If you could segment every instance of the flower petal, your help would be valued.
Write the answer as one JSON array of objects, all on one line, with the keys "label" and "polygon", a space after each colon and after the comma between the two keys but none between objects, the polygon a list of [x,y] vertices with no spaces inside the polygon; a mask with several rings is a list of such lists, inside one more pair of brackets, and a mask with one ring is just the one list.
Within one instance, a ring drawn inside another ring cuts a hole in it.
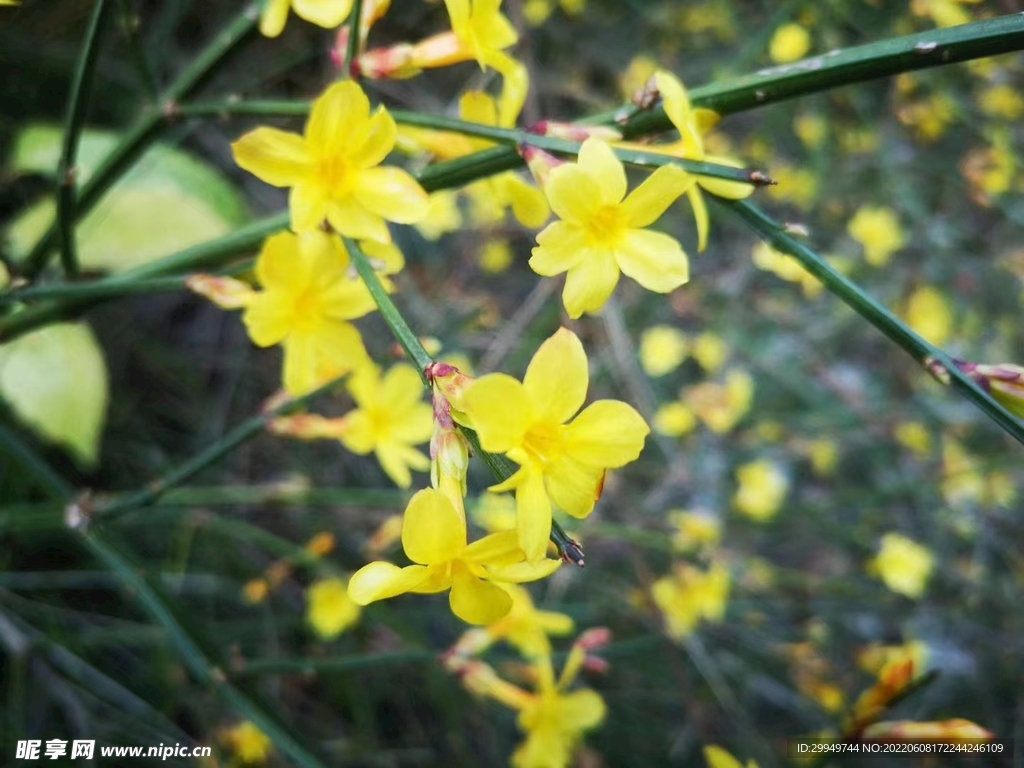
[{"label": "flower petal", "polygon": [[290,0],[270,0],[264,6],[261,15],[259,30],[261,34],[269,38],[278,37],[284,29],[291,4]]},{"label": "flower petal", "polygon": [[497,532],[484,537],[470,544],[461,555],[461,559],[468,562],[485,565],[508,562],[509,564],[522,560],[522,553],[520,549],[516,531],[510,530]]},{"label": "flower petal", "polygon": [[428,195],[414,178],[407,172],[401,169],[392,167],[376,167],[366,169],[358,173],[354,179],[354,196],[370,211],[390,221],[407,224],[422,220],[426,215],[429,205]]},{"label": "flower petal", "polygon": [[659,293],[668,293],[689,281],[689,266],[688,259],[679,242],[668,234],[642,229],[635,229],[627,232],[616,252],[617,263],[622,272],[647,289]]},{"label": "flower petal", "polygon": [[626,174],[622,163],[615,155],[611,147],[604,141],[594,138],[588,138],[581,146],[578,157],[578,165],[593,178],[600,191],[599,204],[608,206],[616,205],[622,202],[627,190]]},{"label": "flower petal", "polygon": [[284,361],[283,380],[283,386],[288,393],[294,396],[300,396],[309,393],[322,383],[317,376],[318,365],[315,349],[315,339],[309,333],[297,333],[291,332],[283,342]]},{"label": "flower petal", "polygon": [[534,248],[528,265],[539,275],[550,277],[567,271],[578,264],[587,254],[586,233],[582,227],[566,221],[556,221],[546,227],[537,237],[538,246]]},{"label": "flower petal", "polygon": [[617,468],[637,459],[643,447],[645,438],[651,432],[643,417],[631,406],[618,400],[600,400],[591,404],[569,425],[565,439],[567,452],[579,461],[596,468]]},{"label": "flower petal", "polygon": [[361,202],[352,197],[348,197],[343,199],[330,201],[326,206],[326,218],[335,231],[341,235],[350,238],[371,240],[383,243],[391,243],[391,236],[387,226],[381,217],[367,209]]},{"label": "flower petal", "polygon": [[349,156],[366,141],[370,126],[370,102],[362,89],[355,81],[345,80],[331,85],[314,103],[305,130],[305,136],[311,152],[319,159],[329,160],[341,156]]},{"label": "flower petal", "polygon": [[483,580],[472,574],[464,567],[457,567],[453,569],[451,590],[449,600],[452,611],[457,616],[468,623],[476,625],[486,625],[494,622],[508,614],[512,607],[512,597],[498,586]]},{"label": "flower petal", "polygon": [[430,460],[425,454],[407,445],[393,441],[379,442],[375,452],[378,460],[386,474],[394,481],[397,486],[404,489],[410,487],[412,480],[410,469],[422,472],[430,469]]},{"label": "flower petal", "polygon": [[568,271],[563,292],[563,303],[570,318],[577,319],[585,312],[590,313],[596,312],[602,308],[614,291],[620,275],[620,270],[612,254],[606,250],[590,249],[587,258]]},{"label": "flower petal", "polygon": [[523,385],[531,402],[534,419],[556,425],[564,424],[583,407],[589,383],[588,359],[578,335],[567,329],[561,327],[556,333],[542,343],[534,355],[524,376]]},{"label": "flower petal", "polygon": [[261,347],[266,347],[281,343],[291,331],[294,320],[294,312],[292,302],[282,301],[280,292],[260,292],[251,298],[242,316],[242,320],[253,343]]},{"label": "flower petal", "polygon": [[505,196],[510,202],[515,218],[524,226],[532,229],[541,227],[551,214],[547,199],[542,191],[528,182],[517,174],[510,172],[497,177],[496,181],[504,186]]},{"label": "flower petal", "polygon": [[291,186],[297,183],[309,173],[311,159],[306,143],[302,137],[296,134],[269,127],[259,127],[244,135],[231,145],[234,158],[239,166],[269,184],[280,187]]},{"label": "flower petal", "polygon": [[405,512],[402,531],[402,542],[406,555],[415,562],[430,565],[445,563],[457,557],[466,546],[466,525],[444,493],[429,487],[416,493],[409,502]]},{"label": "flower petal", "polygon": [[520,547],[523,551],[527,560],[533,562],[541,560],[546,552],[550,534],[552,517],[551,504],[544,486],[543,476],[538,470],[528,472],[525,481],[516,488],[517,516],[517,529]]},{"label": "flower petal", "polygon": [[552,716],[556,718],[560,728],[568,731],[577,732],[594,727],[602,721],[605,715],[606,707],[600,695],[594,691],[586,689],[559,696],[557,710]]},{"label": "flower petal", "polygon": [[329,202],[329,198],[326,191],[320,184],[307,181],[302,181],[295,184],[292,188],[289,195],[289,206],[292,229],[298,232],[303,232],[319,230],[327,214]]},{"label": "flower petal", "polygon": [[358,329],[349,322],[324,317],[316,326],[313,332],[317,362],[318,378],[323,382],[349,371],[354,370],[368,362],[369,358]]},{"label": "flower petal", "polygon": [[[490,579],[497,582],[510,583],[527,583],[548,577],[561,566],[562,561],[548,558],[544,558],[534,562],[521,562],[508,565],[488,566],[487,569]],[[563,617],[559,614],[548,614],[554,616]],[[555,630],[547,630],[553,633],[560,633]],[[571,619],[564,617],[569,620],[571,628]],[[564,626],[563,622],[560,626]]]},{"label": "flower petal", "polygon": [[397,138],[397,126],[391,114],[383,107],[379,107],[370,119],[368,135],[364,144],[354,159],[355,164],[360,168],[367,168],[378,165],[394,148]]},{"label": "flower petal", "polygon": [[562,456],[545,468],[545,487],[551,501],[563,511],[577,518],[584,518],[591,513],[599,497],[605,472],[601,469],[585,465],[571,456]]},{"label": "flower petal", "polygon": [[622,202],[622,209],[630,228],[644,228],[655,222],[673,202],[683,194],[696,182],[695,178],[676,166],[661,166],[653,173]]},{"label": "flower petal", "polygon": [[690,187],[686,193],[692,206],[698,234],[698,250],[703,251],[706,247],[709,228],[709,219],[706,204],[701,193],[700,184]]},{"label": "flower petal", "polygon": [[601,208],[601,191],[597,181],[579,165],[568,163],[555,167],[550,172],[544,190],[552,209],[558,217],[569,223],[584,227]]},{"label": "flower petal", "polygon": [[352,0],[291,0],[292,7],[297,15],[307,21],[326,29],[334,29],[340,26],[349,15],[353,4]]},{"label": "flower petal", "polygon": [[[712,194],[729,199],[743,199],[751,195],[755,189],[755,185],[702,176],[697,179],[701,187]],[[711,163],[739,168],[745,167],[742,163],[732,158],[720,156],[706,155],[705,161]]]},{"label": "flower petal", "polygon": [[382,561],[376,561],[368,564],[357,571],[351,578],[348,585],[348,595],[353,602],[364,606],[372,602],[392,597],[412,591],[428,578],[428,569],[421,565],[414,565],[401,568],[390,563]]},{"label": "flower petal", "polygon": [[263,288],[277,290],[288,296],[298,295],[308,285],[310,278],[309,261],[302,256],[299,249],[300,244],[297,236],[290,232],[281,232],[270,237],[265,241],[256,262],[255,270],[257,279]]},{"label": "flower petal", "polygon": [[532,413],[529,396],[521,383],[508,375],[496,373],[483,376],[468,387],[463,398],[464,409],[478,434],[482,448],[487,452],[504,453],[519,445],[532,419]]}]

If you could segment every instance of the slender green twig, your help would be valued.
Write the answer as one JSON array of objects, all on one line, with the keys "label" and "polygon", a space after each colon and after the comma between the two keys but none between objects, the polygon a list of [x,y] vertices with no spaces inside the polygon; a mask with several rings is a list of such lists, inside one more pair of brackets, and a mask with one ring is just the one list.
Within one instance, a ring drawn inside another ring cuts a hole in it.
[{"label": "slender green twig", "polygon": [[347,42],[345,69],[350,79],[357,79],[357,71],[356,62],[360,49],[361,21],[363,0],[354,0],[350,14],[349,25],[349,38]]},{"label": "slender green twig", "polygon": [[[416,365],[425,384],[427,383],[426,370],[434,362],[390,298],[369,261],[356,242],[346,238],[345,243],[357,271],[366,284],[379,309],[384,320],[409,357]],[[459,429],[465,434],[475,452],[502,482],[517,472],[515,465],[503,456],[484,451],[475,432],[459,424]],[[562,558],[581,567],[584,563],[582,548],[553,519],[550,537],[555,544]]]},{"label": "slender green twig", "polygon": [[74,494],[74,487],[36,453],[17,433],[0,423],[0,450],[10,456],[23,465],[36,480],[51,496],[61,500],[70,499]]},{"label": "slender green twig", "polygon": [[61,154],[58,165],[57,224],[61,242],[60,255],[65,275],[75,276],[78,272],[74,225],[77,169],[75,165],[79,140],[89,100],[94,72],[100,49],[100,43],[112,5],[108,0],[95,0],[78,63],[72,80],[65,124]]},{"label": "slender green twig", "polygon": [[[167,113],[173,114],[177,102],[191,94],[209,77],[220,62],[253,31],[259,15],[260,2],[255,2],[243,10],[178,77],[162,95],[162,107],[148,110],[105,158],[76,197],[72,221],[87,213],[156,137],[164,126]],[[24,275],[31,280],[46,267],[57,238],[57,226],[55,222],[39,240],[25,259]]]},{"label": "slender green twig", "polygon": [[944,352],[921,337],[891,312],[834,268],[810,248],[787,233],[784,226],[773,220],[747,200],[729,201],[715,199],[716,203],[739,218],[775,249],[793,257],[831,291],[921,364],[930,367],[933,360],[944,368],[953,387],[989,417],[1009,435],[1024,446],[1024,424],[957,367],[952,359]]},{"label": "slender green twig", "polygon": [[148,97],[154,102],[158,99],[159,91],[156,80],[145,56],[138,33],[138,16],[134,14],[130,0],[117,0],[120,18],[119,23],[129,48],[130,55],[136,66],[143,89]]},{"label": "slender green twig", "polygon": [[129,586],[143,607],[165,631],[171,643],[186,666],[200,683],[211,686],[224,701],[243,717],[252,722],[274,742],[275,746],[301,766],[312,768],[321,768],[321,762],[301,745],[297,739],[272,715],[227,680],[224,671],[214,665],[192,637],[184,629],[167,603],[141,574],[141,569],[133,563],[98,531],[94,529],[84,533],[83,539],[89,549]]},{"label": "slender green twig", "polygon": [[[90,518],[113,519],[130,511],[152,504],[170,489],[205,469],[246,441],[258,434],[275,418],[298,410],[320,395],[330,391],[344,380],[344,376],[333,380],[305,395],[291,400],[245,420],[214,443],[163,476],[150,483],[144,488],[120,498],[108,505],[96,508]],[[85,519],[82,524],[88,524],[89,519]]]},{"label": "slender green twig", "polygon": [[327,673],[367,669],[374,669],[379,667],[423,663],[427,663],[437,660],[438,653],[430,651],[411,650],[390,653],[364,654],[325,658],[254,659],[243,662],[235,674],[242,675],[291,674]]}]

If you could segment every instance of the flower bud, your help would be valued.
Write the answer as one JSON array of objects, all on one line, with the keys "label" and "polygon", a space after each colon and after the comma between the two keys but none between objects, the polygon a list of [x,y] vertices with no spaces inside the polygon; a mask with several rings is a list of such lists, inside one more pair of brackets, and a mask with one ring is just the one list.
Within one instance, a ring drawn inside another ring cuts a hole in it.
[{"label": "flower bud", "polygon": [[968,375],[1005,407],[1017,416],[1024,417],[1024,367],[1012,364],[1001,364],[987,365],[956,361],[957,366],[960,370]]}]

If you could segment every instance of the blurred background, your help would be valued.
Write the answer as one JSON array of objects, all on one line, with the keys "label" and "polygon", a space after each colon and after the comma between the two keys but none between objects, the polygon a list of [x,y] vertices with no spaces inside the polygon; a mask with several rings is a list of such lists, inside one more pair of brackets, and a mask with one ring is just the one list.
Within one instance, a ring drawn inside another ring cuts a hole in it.
[{"label": "blurred background", "polygon": [[[581,681],[604,697],[608,714],[576,753],[578,766],[704,765],[703,746],[720,743],[742,761],[784,765],[784,737],[842,730],[857,700],[896,653],[937,674],[886,714],[888,720],[937,721],[964,717],[1003,738],[1024,737],[1022,587],[1021,448],[796,266],[763,246],[736,220],[714,206],[708,248],[698,254],[692,213],[682,201],[659,221],[690,253],[692,280],[668,297],[652,295],[625,279],[603,314],[574,323],[592,361],[590,400],[612,396],[634,404],[655,428],[639,461],[611,475],[593,516],[564,524],[586,549],[586,569],[566,567],[530,590],[537,606],[571,616],[576,628],[609,627],[608,668]],[[42,455],[75,488],[101,495],[142,488],[252,416],[280,385],[280,351],[255,349],[237,316],[181,290],[102,301],[55,327],[0,345],[0,704],[6,757],[20,738],[89,738],[105,744],[198,743],[215,747],[211,765],[291,764],[238,729],[243,719],[187,671],[166,633],[138,606],[137,595],[82,546],[15,445]],[[401,549],[375,534],[407,501],[372,457],[355,456],[335,441],[303,443],[262,433],[159,501],[108,524],[106,534],[136,561],[213,663],[331,766],[505,765],[520,739],[513,711],[474,699],[435,659],[466,630],[440,597],[410,596],[372,605],[342,631],[318,628],[310,613],[309,586],[347,575],[372,558],[368,543],[394,558]],[[779,183],[752,198],[776,219],[805,227],[809,244],[924,336],[956,357],[977,362],[1024,362],[1020,307],[1024,274],[1021,55],[1011,54],[843,88],[727,117],[705,139],[709,149],[765,170]],[[844,47],[1020,10],[1015,2],[729,1],[507,1],[504,8],[522,35],[514,54],[530,68],[531,92],[519,122],[580,118],[620,106],[660,67],[694,87]],[[469,190],[436,228],[393,228],[406,259],[396,300],[414,330],[475,371],[501,370],[519,377],[538,345],[564,323],[559,279],[541,279],[526,265],[535,236],[480,191]],[[301,131],[302,118],[211,117],[175,123],[80,224],[77,243],[88,274],[116,273],[221,235],[285,208],[287,195],[235,167],[228,144],[257,123]],[[53,182],[71,77],[92,4],[83,0],[28,0],[0,10],[0,254],[13,272],[53,219]],[[238,1],[118,0],[102,47],[78,162],[87,175],[139,114],[160,107],[157,95],[240,10]],[[292,17],[280,39],[253,36],[228,57],[195,97],[312,99],[339,75],[330,58],[335,34]],[[496,82],[472,63],[405,80],[368,83],[370,98],[395,108],[455,116],[460,93]],[[371,47],[418,39],[448,26],[441,2],[401,2],[371,32]],[[385,324],[373,315],[358,323],[371,353],[382,365],[398,359]],[[676,574],[675,610],[653,599],[651,586]],[[725,589],[693,591],[708,567],[726,569]],[[501,644],[487,658],[512,676],[521,659]],[[480,526],[498,525],[504,509],[491,500],[480,503]],[[321,413],[344,414],[352,402],[343,394],[317,402]],[[474,463],[470,497],[477,498],[493,480]],[[572,640],[554,639],[557,665]]]}]

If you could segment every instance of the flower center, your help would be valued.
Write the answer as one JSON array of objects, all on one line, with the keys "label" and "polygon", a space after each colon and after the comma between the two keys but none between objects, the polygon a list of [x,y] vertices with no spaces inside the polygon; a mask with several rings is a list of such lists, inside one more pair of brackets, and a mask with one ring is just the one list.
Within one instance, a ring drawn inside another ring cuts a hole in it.
[{"label": "flower center", "polygon": [[562,427],[558,425],[539,424],[530,428],[524,436],[522,447],[531,458],[543,465],[555,460],[565,452],[562,439]]},{"label": "flower center", "polygon": [[587,223],[587,231],[588,245],[594,246],[615,247],[626,229],[626,221],[620,205],[607,205],[598,210]]},{"label": "flower center", "polygon": [[341,157],[336,155],[319,160],[319,172],[322,185],[332,192],[337,193],[343,192],[349,184],[350,175],[348,163]]}]

